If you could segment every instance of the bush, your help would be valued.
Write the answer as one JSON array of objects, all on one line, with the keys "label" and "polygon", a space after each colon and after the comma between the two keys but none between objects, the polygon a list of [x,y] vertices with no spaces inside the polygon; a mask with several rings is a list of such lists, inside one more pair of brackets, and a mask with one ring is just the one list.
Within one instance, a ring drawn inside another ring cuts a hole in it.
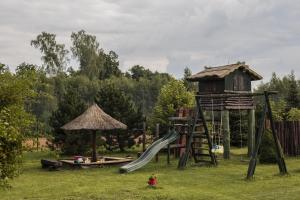
[{"label": "bush", "polygon": [[291,108],[291,109],[288,113],[288,121],[299,121],[300,119],[300,109],[295,108]]},{"label": "bush", "polygon": [[260,154],[259,159],[260,163],[265,164],[272,164],[277,162],[277,159],[275,147],[275,143],[273,138],[272,133],[268,128],[264,133],[262,140],[262,141],[260,149]]}]

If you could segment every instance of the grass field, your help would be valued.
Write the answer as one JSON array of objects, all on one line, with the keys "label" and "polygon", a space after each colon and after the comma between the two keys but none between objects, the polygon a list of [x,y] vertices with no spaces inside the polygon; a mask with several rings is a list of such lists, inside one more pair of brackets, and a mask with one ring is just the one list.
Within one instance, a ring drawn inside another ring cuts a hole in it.
[{"label": "grass field", "polygon": [[[167,165],[164,157],[161,158],[159,163],[151,163],[145,167],[131,174],[118,174],[118,167],[113,167],[93,169],[75,170],[66,170],[50,172],[41,169],[40,162],[41,158],[49,157],[49,153],[45,152],[37,152],[33,153],[25,153],[24,160],[23,173],[17,178],[12,181],[12,189],[5,191],[0,191],[0,199],[3,200],[9,199],[13,200],[22,199],[63,199],[67,200],[78,199],[178,199],[182,200],[187,199],[206,199],[213,200],[218,199],[222,200],[241,199],[253,200],[262,199],[266,200],[271,199],[289,200],[300,199],[300,159],[294,158],[287,158],[286,161],[290,176],[278,176],[278,167],[275,165],[258,165],[256,170],[255,179],[251,181],[245,181],[244,179],[247,169],[247,162],[242,162],[239,155],[235,155],[233,159],[229,161],[220,160],[218,167],[197,167],[190,163],[186,170],[182,171],[177,170],[177,160],[173,159],[171,165]],[[148,188],[146,183],[149,176],[154,173],[158,176],[158,189]]]}]

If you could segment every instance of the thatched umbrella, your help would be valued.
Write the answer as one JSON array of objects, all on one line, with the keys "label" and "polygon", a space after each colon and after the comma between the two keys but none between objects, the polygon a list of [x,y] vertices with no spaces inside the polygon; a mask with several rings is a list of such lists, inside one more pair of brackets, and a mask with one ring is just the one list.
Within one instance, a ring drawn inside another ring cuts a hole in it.
[{"label": "thatched umbrella", "polygon": [[85,112],[73,120],[61,127],[64,130],[69,130],[67,131],[76,130],[87,130],[92,131],[92,145],[93,149],[92,156],[92,161],[95,162],[97,161],[96,148],[96,131],[99,130],[105,130],[122,129],[126,129],[127,127],[126,125],[118,121],[107,114],[96,104],[93,104],[92,106],[88,108]]}]

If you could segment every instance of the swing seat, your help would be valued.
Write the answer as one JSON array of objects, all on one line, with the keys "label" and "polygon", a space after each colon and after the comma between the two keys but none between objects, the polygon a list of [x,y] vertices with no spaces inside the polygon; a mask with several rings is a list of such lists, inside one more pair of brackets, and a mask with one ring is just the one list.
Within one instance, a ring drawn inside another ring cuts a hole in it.
[{"label": "swing seat", "polygon": [[224,149],[222,145],[213,145],[212,152],[215,153],[223,153],[224,151]]}]

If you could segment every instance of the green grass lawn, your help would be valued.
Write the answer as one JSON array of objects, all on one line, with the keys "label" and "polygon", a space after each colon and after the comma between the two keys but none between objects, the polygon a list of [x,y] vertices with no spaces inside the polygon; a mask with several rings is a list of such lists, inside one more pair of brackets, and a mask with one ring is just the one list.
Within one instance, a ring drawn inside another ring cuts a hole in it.
[{"label": "green grass lawn", "polygon": [[[276,199],[285,200],[300,199],[300,159],[294,158],[287,158],[286,161],[290,176],[278,176],[278,169],[277,165],[258,165],[256,169],[255,178],[253,181],[244,181],[247,169],[247,162],[241,162],[238,149],[232,160],[228,161],[220,160],[218,167],[197,167],[190,163],[185,171],[181,171],[177,170],[177,160],[173,159],[171,164],[167,166],[165,157],[161,157],[159,163],[152,162],[145,167],[135,172],[128,174],[118,174],[118,167],[112,167],[92,169],[74,170],[66,170],[50,172],[41,169],[40,162],[41,158],[49,157],[49,153],[45,152],[25,153],[24,160],[23,173],[11,182],[13,188],[6,191],[0,191],[0,200],[11,199],[13,200],[22,199],[113,199],[206,199],[213,200],[218,199],[222,200],[233,199]],[[158,176],[158,189],[148,188],[146,183],[149,176],[154,173]]]}]

